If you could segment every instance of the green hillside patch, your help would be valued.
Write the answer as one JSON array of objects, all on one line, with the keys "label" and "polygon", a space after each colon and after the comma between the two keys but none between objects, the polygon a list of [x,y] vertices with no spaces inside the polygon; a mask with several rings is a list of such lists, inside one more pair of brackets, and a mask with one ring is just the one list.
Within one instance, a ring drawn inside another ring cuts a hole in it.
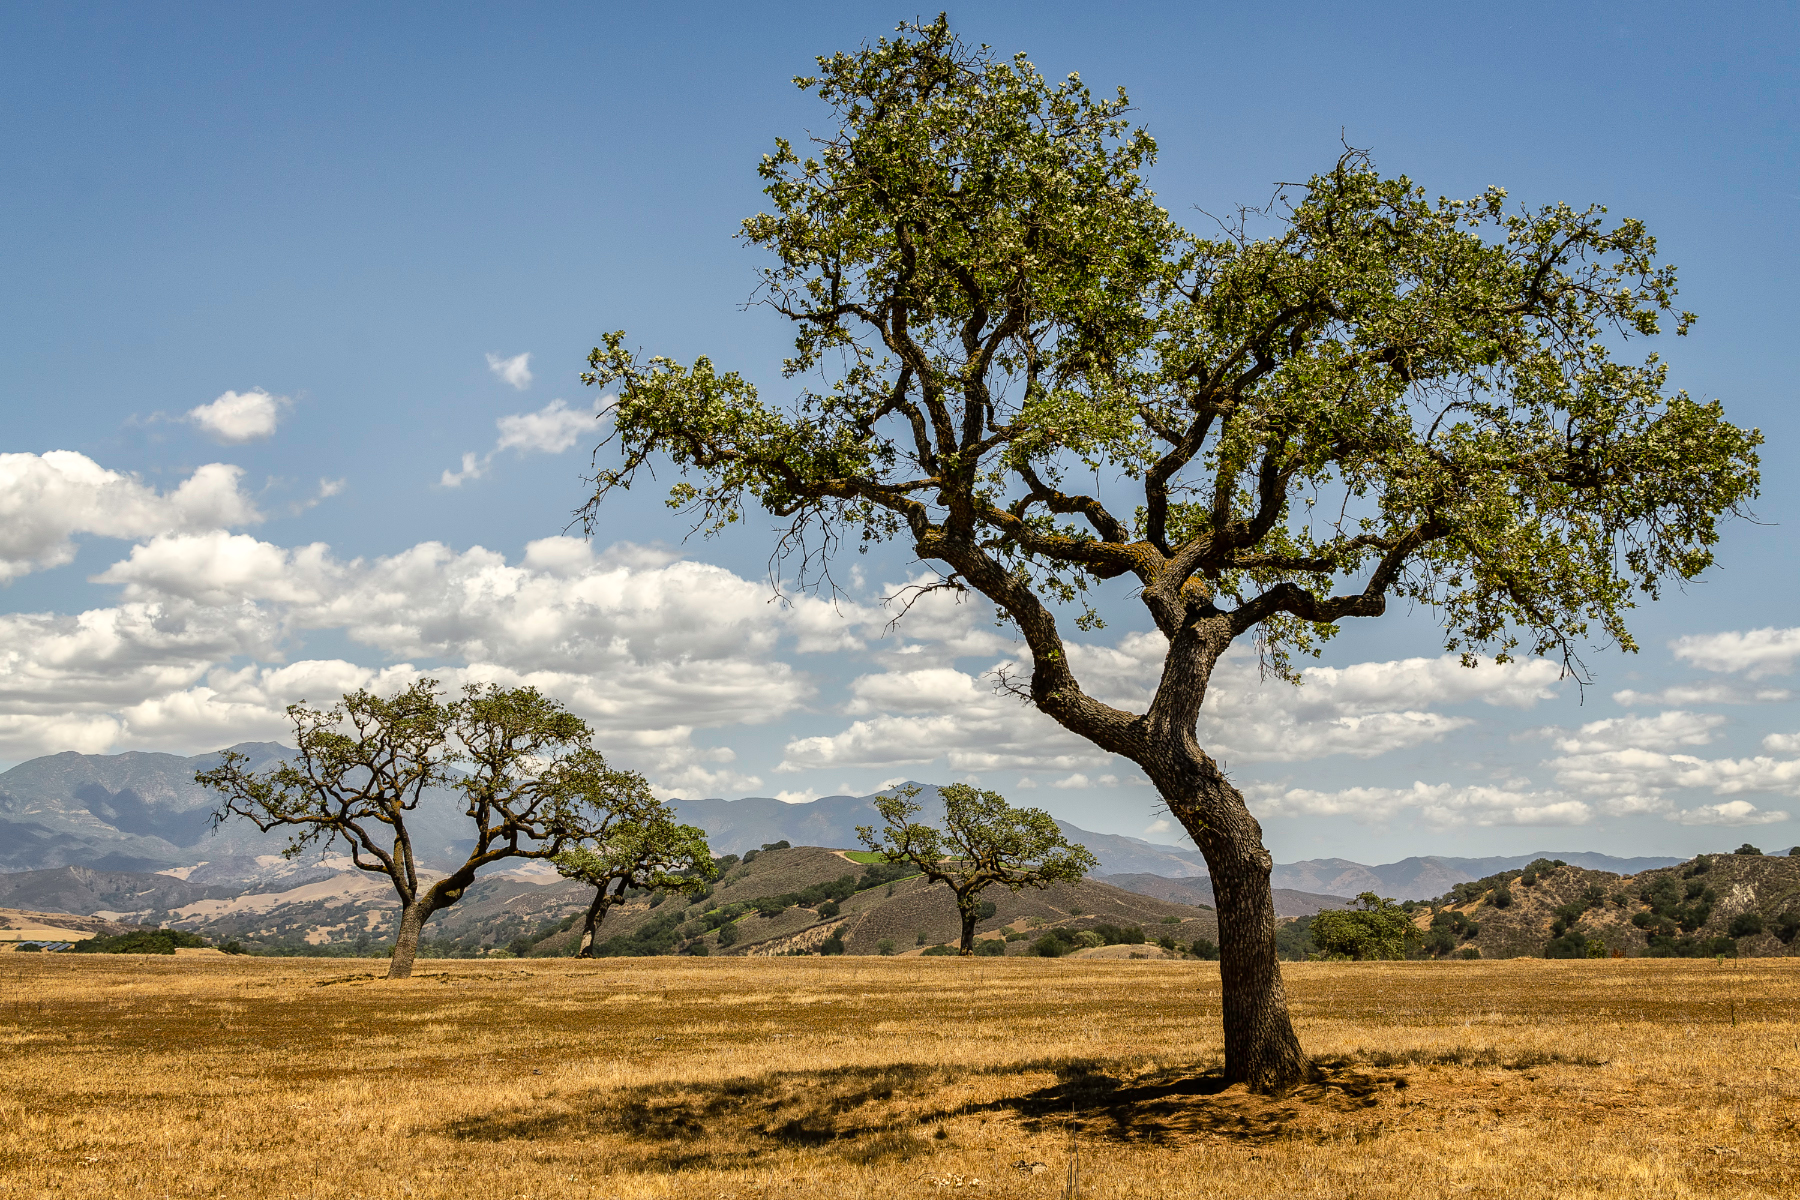
[{"label": "green hillside patch", "polygon": [[174,955],[177,948],[205,948],[210,944],[204,937],[184,931],[165,929],[137,930],[113,937],[99,937],[76,943],[68,952],[75,953],[147,954]]}]

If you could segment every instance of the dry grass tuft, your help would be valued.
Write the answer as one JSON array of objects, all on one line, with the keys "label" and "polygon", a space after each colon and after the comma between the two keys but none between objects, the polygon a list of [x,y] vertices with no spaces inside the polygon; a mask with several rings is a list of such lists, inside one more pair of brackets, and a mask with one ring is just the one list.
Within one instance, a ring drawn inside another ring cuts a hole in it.
[{"label": "dry grass tuft", "polygon": [[1253,1097],[1219,1077],[1217,972],[1210,964],[1089,960],[675,959],[442,963],[410,981],[385,981],[373,964],[314,960],[13,956],[0,969],[0,1195],[338,1197],[872,1197],[956,1192],[1019,1197],[1061,1197],[1077,1150],[1083,1197],[1280,1196],[1303,1197],[1776,1195],[1799,1173],[1800,968],[1788,960],[1294,964],[1285,969],[1296,1015],[1319,1077],[1283,1097]]}]

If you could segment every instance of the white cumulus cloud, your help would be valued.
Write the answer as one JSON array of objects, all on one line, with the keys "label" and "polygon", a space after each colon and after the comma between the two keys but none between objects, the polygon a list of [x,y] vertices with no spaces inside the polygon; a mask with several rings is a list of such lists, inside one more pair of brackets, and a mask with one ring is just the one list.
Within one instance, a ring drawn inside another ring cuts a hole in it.
[{"label": "white cumulus cloud", "polygon": [[1670,644],[1675,657],[1706,670],[1718,672],[1743,672],[1751,679],[1791,672],[1800,653],[1800,628],[1770,628],[1681,637]]},{"label": "white cumulus cloud", "polygon": [[484,454],[463,453],[459,469],[442,471],[439,483],[445,487],[457,487],[469,480],[480,478],[488,472],[496,455],[508,449],[523,454],[532,453],[559,454],[571,448],[586,435],[596,433],[596,416],[604,401],[604,397],[587,410],[570,409],[561,398],[534,412],[502,416],[495,421],[500,433],[493,449]]},{"label": "white cumulus cloud", "polygon": [[[869,614],[804,596],[785,606],[768,604],[767,585],[656,550],[622,544],[602,554],[577,538],[550,538],[531,543],[517,562],[478,546],[459,551],[431,541],[373,560],[339,560],[324,544],[284,547],[225,530],[153,536],[96,578],[121,589],[120,603],[80,614],[0,614],[0,753],[19,758],[66,749],[197,749],[283,733],[282,707],[303,697],[320,703],[356,686],[391,688],[427,672],[451,688],[466,682],[537,686],[591,721],[623,764],[645,771],[664,794],[740,794],[760,781],[736,765],[732,749],[697,744],[699,730],[765,723],[791,712],[815,694],[815,682],[786,658],[811,646],[834,648]],[[331,659],[280,660],[310,630],[332,630],[392,661],[380,670]]]},{"label": "white cumulus cloud", "polygon": [[130,475],[106,469],[84,455],[70,451],[53,451],[40,455],[25,453],[0,454],[0,582],[73,561],[76,551],[73,538],[80,533],[117,538],[140,538],[175,532],[253,524],[263,519],[249,496],[240,489],[242,468],[218,463],[206,464],[169,492],[160,492]]},{"label": "white cumulus cloud", "polygon": [[490,372],[507,384],[518,390],[526,390],[534,379],[530,367],[531,354],[527,352],[505,358],[493,353],[487,353],[486,359]]},{"label": "white cumulus cloud", "polygon": [[1505,787],[1429,784],[1416,780],[1409,788],[1357,787],[1328,791],[1254,784],[1246,792],[1254,812],[1263,817],[1346,816],[1365,822],[1385,822],[1410,813],[1437,829],[1462,825],[1491,826],[1577,826],[1591,822],[1595,811],[1589,804],[1560,794],[1525,791]]},{"label": "white cumulus cloud", "polygon": [[240,444],[270,437],[276,430],[282,410],[291,403],[287,397],[275,396],[259,388],[242,393],[228,390],[212,402],[189,409],[186,418],[216,440],[228,444]]}]

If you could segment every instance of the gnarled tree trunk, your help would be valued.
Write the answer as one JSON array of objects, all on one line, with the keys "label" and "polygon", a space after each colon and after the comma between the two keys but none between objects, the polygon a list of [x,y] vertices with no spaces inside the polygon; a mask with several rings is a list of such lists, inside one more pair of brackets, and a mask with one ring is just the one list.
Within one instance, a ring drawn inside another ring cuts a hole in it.
[{"label": "gnarled tree trunk", "polygon": [[1313,1076],[1315,1070],[1303,1052],[1291,1021],[1275,943],[1275,914],[1271,884],[1272,857],[1263,845],[1261,828],[1237,791],[1207,756],[1175,772],[1150,771],[1166,802],[1204,855],[1210,873],[1218,922],[1226,1080],[1245,1083],[1257,1092],[1278,1092]]},{"label": "gnarled tree trunk", "polygon": [[430,897],[430,893],[407,904],[403,908],[388,974],[388,979],[405,979],[411,975],[423,926],[431,914]]},{"label": "gnarled tree trunk", "polygon": [[576,958],[592,958],[598,930],[610,905],[610,899],[604,888],[596,889],[596,894],[585,915],[582,931]]}]

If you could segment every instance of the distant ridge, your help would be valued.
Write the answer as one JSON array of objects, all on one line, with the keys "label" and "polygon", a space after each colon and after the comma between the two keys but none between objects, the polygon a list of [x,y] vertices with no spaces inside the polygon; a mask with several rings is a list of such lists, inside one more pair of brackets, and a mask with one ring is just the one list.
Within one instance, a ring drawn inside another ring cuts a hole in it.
[{"label": "distant ridge", "polygon": [[[193,782],[194,773],[217,763],[217,753],[185,757],[144,751],[102,756],[65,752],[24,762],[0,775],[0,873],[69,866],[116,872],[151,872],[209,862],[208,875],[191,877],[218,886],[250,882],[254,856],[278,852],[285,840],[280,834],[262,835],[246,823],[231,823],[214,832],[207,818],[214,800]],[[1371,866],[1336,857],[1276,865],[1271,882],[1278,889],[1319,897],[1350,897],[1367,890],[1399,899],[1422,899],[1442,894],[1455,884],[1520,867],[1537,857],[1558,858],[1580,867],[1630,874],[1683,861],[1675,858],[1622,858],[1591,852],[1551,851],[1515,856],[1472,858],[1428,856]],[[881,824],[872,796],[836,795],[794,805],[772,798],[673,800],[682,819],[705,829],[715,854],[740,853],[774,842],[844,848],[857,847],[856,826]],[[1208,889],[1205,859],[1193,849],[1087,830],[1059,821],[1065,835],[1089,848],[1100,862],[1096,874],[1148,876]],[[467,837],[455,807],[435,797],[428,800],[417,831],[427,867],[454,856]],[[233,746],[260,767],[292,752],[276,742]],[[937,788],[922,784],[926,820],[939,819]]]}]

